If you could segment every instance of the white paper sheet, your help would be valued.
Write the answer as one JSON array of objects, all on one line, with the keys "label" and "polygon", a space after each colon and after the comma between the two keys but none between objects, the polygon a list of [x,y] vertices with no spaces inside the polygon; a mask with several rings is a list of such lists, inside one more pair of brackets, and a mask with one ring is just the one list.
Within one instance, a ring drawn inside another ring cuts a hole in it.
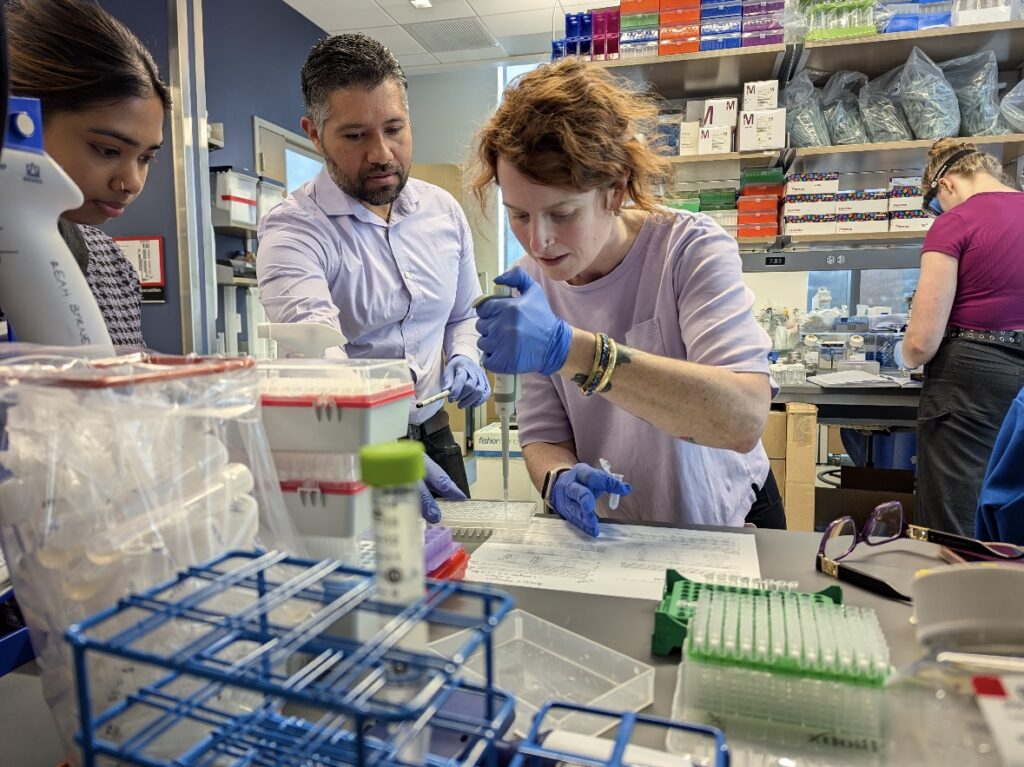
[{"label": "white paper sheet", "polygon": [[760,578],[760,571],[754,535],[749,534],[670,529],[657,527],[601,524],[601,536],[595,539],[584,535],[560,519],[535,518],[526,532],[503,534],[489,540],[472,553],[466,580],[509,586],[520,586],[622,597],[661,600],[666,569],[673,568],[689,578],[703,580],[714,575]]}]

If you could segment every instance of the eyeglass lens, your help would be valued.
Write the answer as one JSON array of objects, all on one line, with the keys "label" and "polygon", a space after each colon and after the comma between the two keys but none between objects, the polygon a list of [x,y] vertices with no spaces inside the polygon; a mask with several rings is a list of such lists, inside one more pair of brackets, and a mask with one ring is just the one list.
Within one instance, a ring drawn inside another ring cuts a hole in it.
[{"label": "eyeglass lens", "polygon": [[873,512],[867,524],[867,542],[871,545],[876,545],[896,539],[901,535],[903,525],[902,506],[897,502],[889,502],[879,505]]},{"label": "eyeglass lens", "polygon": [[827,558],[837,560],[845,556],[852,550],[856,543],[856,528],[852,519],[847,518],[834,522],[827,532],[824,547],[824,553]]}]

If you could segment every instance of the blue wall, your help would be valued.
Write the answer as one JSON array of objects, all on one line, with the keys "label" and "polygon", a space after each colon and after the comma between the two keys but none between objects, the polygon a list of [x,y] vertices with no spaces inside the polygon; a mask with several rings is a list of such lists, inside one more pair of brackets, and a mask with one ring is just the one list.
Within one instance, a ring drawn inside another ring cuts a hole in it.
[{"label": "blue wall", "polygon": [[253,115],[297,133],[302,133],[299,121],[303,114],[300,80],[301,67],[312,45],[327,34],[281,0],[207,0],[204,4],[204,35],[207,108],[210,121],[224,123],[225,147],[211,154],[210,166],[225,165],[252,170],[254,165]]},{"label": "blue wall", "polygon": [[[173,160],[169,122],[164,123],[164,145],[150,171],[145,189],[123,217],[105,224],[103,229],[112,236],[163,236],[167,304],[143,304],[142,317],[143,333],[147,346],[167,353],[180,353],[182,349],[181,314],[179,300],[179,291]],[[168,42],[168,26],[165,0],[101,0],[100,5],[127,26],[149,48],[165,81],[169,81]]]}]

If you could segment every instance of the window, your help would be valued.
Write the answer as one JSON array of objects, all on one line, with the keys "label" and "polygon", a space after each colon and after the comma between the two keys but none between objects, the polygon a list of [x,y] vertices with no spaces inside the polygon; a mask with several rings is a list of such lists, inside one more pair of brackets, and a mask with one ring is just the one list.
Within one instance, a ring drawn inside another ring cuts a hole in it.
[{"label": "window", "polygon": [[841,270],[808,272],[806,309],[810,311],[819,288],[826,287],[831,294],[831,307],[838,308],[846,304],[850,315],[856,314],[858,305],[877,307],[890,307],[891,313],[900,314],[906,311],[906,300],[916,288],[920,271],[916,268],[901,269],[868,269],[856,271],[845,271]]},{"label": "window", "polygon": [[318,154],[311,155],[306,151],[286,144],[285,151],[285,182],[286,188],[291,192],[313,178],[323,166],[323,160]]},{"label": "window", "polygon": [[[527,254],[512,232],[501,199],[500,188],[498,194],[498,213],[500,220],[499,245],[502,271],[507,270],[518,260]],[[533,70],[538,67],[541,63],[532,63],[520,65],[510,65],[503,67],[500,83],[502,91],[516,78]]]},{"label": "window", "polygon": [[254,141],[255,159],[254,166],[258,174],[275,180],[284,184],[289,193],[314,177],[323,166],[323,160],[310,140],[306,137],[254,116]]}]

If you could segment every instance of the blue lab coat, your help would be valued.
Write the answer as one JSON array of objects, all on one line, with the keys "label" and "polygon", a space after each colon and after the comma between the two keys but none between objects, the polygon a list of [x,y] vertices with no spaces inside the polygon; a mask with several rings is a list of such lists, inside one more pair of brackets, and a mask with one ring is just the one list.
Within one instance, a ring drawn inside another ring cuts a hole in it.
[{"label": "blue lab coat", "polygon": [[1005,418],[996,440],[985,475],[976,516],[975,537],[981,540],[996,541],[1024,545],[1024,388],[1015,398]]}]

